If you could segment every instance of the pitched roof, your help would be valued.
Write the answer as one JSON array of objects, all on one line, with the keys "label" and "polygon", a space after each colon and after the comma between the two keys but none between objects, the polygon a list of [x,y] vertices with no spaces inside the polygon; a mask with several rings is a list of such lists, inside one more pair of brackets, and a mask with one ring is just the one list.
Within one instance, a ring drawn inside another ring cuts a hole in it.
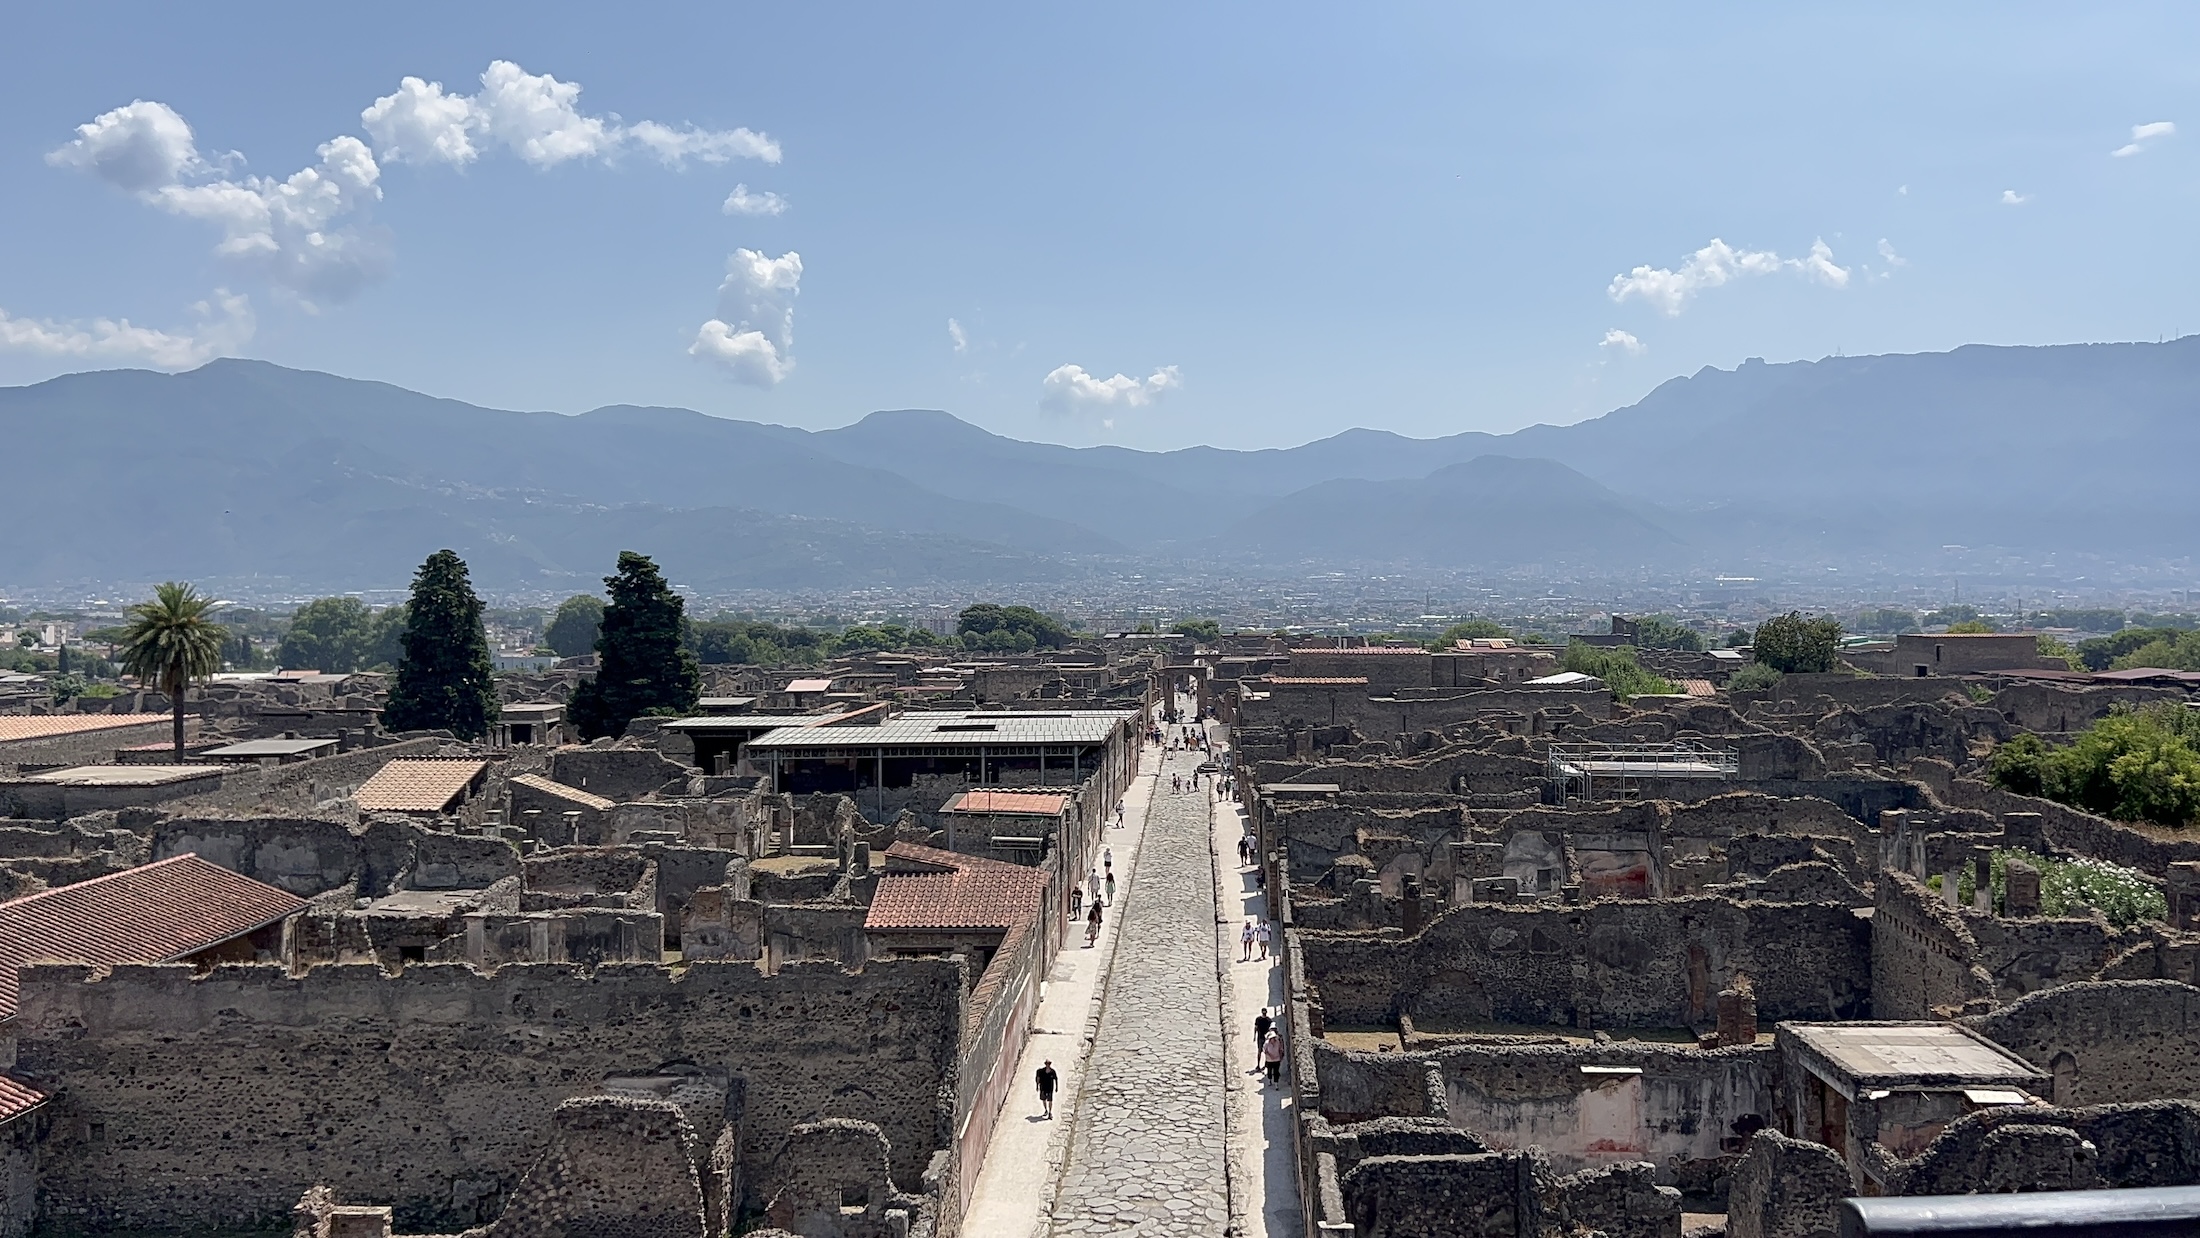
[{"label": "pitched roof", "polygon": [[824,692],[830,689],[833,680],[826,678],[800,678],[791,681],[784,691],[791,693],[809,693]]},{"label": "pitched roof", "polygon": [[411,812],[435,813],[444,811],[489,764],[485,760],[419,758],[391,760],[357,789],[354,798],[360,811]]},{"label": "pitched roof", "polygon": [[1049,816],[1058,816],[1070,799],[1069,795],[1053,793],[989,791],[976,790],[961,793],[941,810],[949,812]]},{"label": "pitched roof", "polygon": [[74,734],[171,722],[170,715],[147,713],[108,714],[73,714],[0,717],[0,742],[48,739]]},{"label": "pitched roof", "polygon": [[281,889],[247,878],[188,853],[0,904],[0,1019],[15,1013],[18,966],[45,958],[106,965],[171,961],[243,935],[307,908],[306,901]]},{"label": "pitched roof", "polygon": [[583,807],[600,811],[609,810],[617,805],[614,801],[536,774],[525,774],[512,777],[507,780],[507,786],[522,786]]},{"label": "pitched roof", "polygon": [[898,841],[885,852],[888,870],[879,880],[865,924],[866,930],[1004,930],[1040,911],[1048,876],[1044,870]]},{"label": "pitched roof", "polygon": [[1262,682],[1288,686],[1364,686],[1370,682],[1366,676],[1347,677],[1292,676],[1266,676]]},{"label": "pitched roof", "polygon": [[48,1099],[47,1095],[4,1075],[0,1075],[0,1123],[5,1123],[43,1105]]},{"label": "pitched roof", "polygon": [[1677,685],[1686,696],[1703,698],[1716,697],[1716,690],[1709,680],[1697,678],[1686,678],[1677,681]]}]

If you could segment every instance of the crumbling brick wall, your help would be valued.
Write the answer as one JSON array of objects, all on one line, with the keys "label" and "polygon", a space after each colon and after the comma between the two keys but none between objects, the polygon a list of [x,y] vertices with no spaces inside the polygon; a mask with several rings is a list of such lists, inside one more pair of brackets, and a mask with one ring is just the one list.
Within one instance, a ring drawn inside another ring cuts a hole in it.
[{"label": "crumbling brick wall", "polygon": [[1915,1019],[1936,1017],[1936,1011],[1959,1010],[1972,999],[1992,999],[1994,978],[1977,965],[1980,950],[1961,917],[1942,903],[1938,896],[1904,872],[1883,870],[1876,885],[1877,901],[1870,929],[1871,977],[1871,1015],[1880,1019]]},{"label": "crumbling brick wall", "polygon": [[2167,979],[2070,984],[2032,994],[1993,1012],[1965,1020],[1973,1028],[2053,1076],[2053,1101],[2060,1106],[2091,1105],[2173,1098],[2200,1100],[2200,988]]},{"label": "crumbling brick wall", "polygon": [[200,979],[186,966],[122,966],[100,979],[84,966],[36,966],[23,974],[17,1072],[61,1092],[41,1172],[44,1208],[92,1229],[277,1228],[301,1193],[316,1183],[342,1183],[347,1196],[394,1203],[403,1230],[446,1232],[489,1219],[543,1150],[557,1103],[594,1092],[604,1080],[686,1061],[746,1079],[741,1161],[767,1164],[795,1124],[832,1116],[876,1122],[891,1141],[894,1180],[914,1191],[932,1154],[947,1145],[963,1001],[961,968],[936,960],[872,963],[858,975],[829,966],[790,967],[768,977],[741,963],[695,963],[678,975],[654,965],[520,965],[484,977],[463,966],[413,965],[394,978],[367,966],[322,966],[294,979],[275,966],[225,966]]}]

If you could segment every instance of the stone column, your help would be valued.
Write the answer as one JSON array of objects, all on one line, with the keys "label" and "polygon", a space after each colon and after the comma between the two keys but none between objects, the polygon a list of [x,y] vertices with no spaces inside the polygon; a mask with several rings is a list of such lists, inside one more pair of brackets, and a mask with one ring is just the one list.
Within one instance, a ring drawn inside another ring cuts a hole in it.
[{"label": "stone column", "polygon": [[1755,1044],[1757,1032],[1757,1012],[1753,989],[1744,979],[1721,991],[1717,996],[1718,1042],[1720,1047]]},{"label": "stone column", "polygon": [[1974,879],[1974,890],[1973,909],[1981,913],[1992,914],[1994,910],[1993,892],[1991,881],[1991,852],[1987,848],[1979,847],[1973,849],[1972,864]]},{"label": "stone column", "polygon": [[2030,864],[2013,858],[2006,862],[2004,904],[2001,912],[2006,916],[2019,918],[2037,916],[2040,911],[2040,871]]}]

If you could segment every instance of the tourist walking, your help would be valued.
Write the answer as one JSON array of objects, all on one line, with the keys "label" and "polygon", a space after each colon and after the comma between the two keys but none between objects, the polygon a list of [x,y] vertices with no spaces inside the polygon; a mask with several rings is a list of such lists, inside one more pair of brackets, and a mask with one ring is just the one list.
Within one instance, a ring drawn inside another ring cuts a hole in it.
[{"label": "tourist walking", "polygon": [[1280,1083],[1280,1076],[1283,1059],[1283,1045],[1279,1034],[1271,1027],[1263,1043],[1261,1056],[1266,1073],[1266,1083]]},{"label": "tourist walking", "polygon": [[1250,853],[1249,838],[1241,835],[1237,843],[1238,861],[1240,867],[1247,867],[1250,861]]},{"label": "tourist walking", "polygon": [[1241,931],[1241,961],[1251,961],[1252,955],[1252,948],[1255,937],[1254,920],[1249,917],[1246,921]]},{"label": "tourist walking", "polygon": [[1264,1046],[1268,1033],[1274,1023],[1267,1007],[1263,1006],[1253,1022],[1256,1056]]},{"label": "tourist walking", "polygon": [[1259,959],[1266,960],[1269,956],[1269,950],[1271,938],[1271,929],[1268,921],[1263,918],[1258,921],[1255,933],[1255,941],[1257,945]]},{"label": "tourist walking", "polygon": [[1043,1117],[1050,1120],[1054,1117],[1053,1102],[1058,1082],[1058,1076],[1049,1059],[1045,1061],[1036,1073],[1035,1080]]},{"label": "tourist walking", "polygon": [[1102,929],[1102,904],[1096,897],[1090,907],[1087,917],[1087,936],[1086,944],[1089,948],[1095,943]]},{"label": "tourist walking", "polygon": [[1073,886],[1070,895],[1070,904],[1069,913],[1072,919],[1081,917],[1083,910],[1083,885]]},{"label": "tourist walking", "polygon": [[1116,881],[1112,871],[1105,876],[1105,891],[1107,904],[1112,905],[1116,897]]}]

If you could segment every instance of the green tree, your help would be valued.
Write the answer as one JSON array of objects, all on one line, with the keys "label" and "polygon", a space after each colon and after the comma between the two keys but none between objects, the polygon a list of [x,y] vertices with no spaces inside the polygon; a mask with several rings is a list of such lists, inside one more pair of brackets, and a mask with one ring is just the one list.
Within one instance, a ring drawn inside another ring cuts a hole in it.
[{"label": "green tree", "polygon": [[651,558],[625,550],[619,555],[616,575],[604,579],[612,602],[605,610],[596,649],[599,655],[598,674],[574,694],[571,713],[583,739],[622,734],[634,718],[648,714],[687,713],[696,706],[700,677],[695,656],[683,645],[684,600],[670,588]]},{"label": "green tree", "polygon": [[2085,670],[2100,671],[2110,669],[2115,661],[2157,641],[2175,641],[2180,634],[2180,629],[2163,626],[2127,628],[2108,636],[2083,640],[2076,647]]},{"label": "green tree", "polygon": [[120,656],[126,671],[169,697],[173,713],[173,762],[183,764],[185,759],[185,695],[192,681],[205,681],[220,669],[227,631],[210,616],[219,603],[186,583],[166,582],[156,587],[154,599],[128,609]]},{"label": "green tree", "polygon": [[2160,668],[2178,670],[2200,670],[2200,630],[2157,637],[2116,658],[2109,664],[2111,669]]},{"label": "green tree", "polygon": [[1170,631],[1176,634],[1189,636],[1198,640],[1209,641],[1218,639],[1221,634],[1218,622],[1211,619],[1182,619],[1171,625]]},{"label": "green tree", "polygon": [[559,605],[545,632],[544,641],[559,657],[578,657],[593,651],[601,627],[605,610],[602,599],[594,595],[574,595]]},{"label": "green tree", "polygon": [[1702,652],[1706,645],[1701,634],[1667,615],[1649,615],[1636,620],[1636,632],[1634,643],[1637,648],[1659,649]]},{"label": "green tree", "polygon": [[994,651],[1029,651],[1035,648],[1062,648],[1070,642],[1070,633],[1062,624],[1028,606],[981,603],[967,608],[958,615],[958,633],[964,636],[966,647]]},{"label": "green tree", "polygon": [[390,731],[447,730],[460,739],[479,740],[500,717],[493,681],[493,666],[483,625],[481,602],[471,587],[467,566],[455,552],[444,548],[429,557],[415,575],[408,605],[396,680],[382,717]]},{"label": "green tree", "polygon": [[328,673],[350,673],[368,666],[374,643],[374,617],[368,607],[357,598],[339,596],[316,599],[299,608],[277,649],[277,661],[287,669],[313,668]]},{"label": "green tree", "polygon": [[2049,749],[2036,735],[2021,735],[1998,747],[1988,761],[1989,775],[1998,786],[2019,793],[2041,795],[2120,820],[2141,820],[2179,828],[2200,821],[2200,716],[2179,704],[2161,703],[2136,711],[2120,709],[2094,723],[2067,747]]},{"label": "green tree", "polygon": [[1728,678],[1725,686],[1729,692],[1758,690],[1775,686],[1782,678],[1781,673],[1761,663],[1754,662],[1741,668]]},{"label": "green tree", "polygon": [[1676,692],[1675,684],[1639,666],[1633,647],[1603,647],[1575,641],[1569,643],[1562,664],[1566,670],[1594,676],[1603,681],[1616,699],[1625,700],[1644,694],[1666,694]]},{"label": "green tree", "polygon": [[1768,620],[1757,629],[1752,645],[1755,661],[1782,673],[1821,673],[1831,671],[1835,665],[1842,629],[1838,621],[1832,618],[1805,618],[1797,611]]},{"label": "green tree", "polygon": [[365,666],[371,668],[387,668],[393,670],[403,661],[404,653],[403,638],[408,625],[409,607],[402,602],[374,613],[371,631],[371,643]]},{"label": "green tree", "polygon": [[1947,629],[1948,634],[1994,634],[2000,630],[1992,621],[1981,618],[1958,621],[1949,625]]},{"label": "green tree", "polygon": [[2040,632],[2036,637],[2037,652],[2044,657],[2060,660],[2073,671],[2082,669],[2082,664],[2077,650],[2054,635]]}]

